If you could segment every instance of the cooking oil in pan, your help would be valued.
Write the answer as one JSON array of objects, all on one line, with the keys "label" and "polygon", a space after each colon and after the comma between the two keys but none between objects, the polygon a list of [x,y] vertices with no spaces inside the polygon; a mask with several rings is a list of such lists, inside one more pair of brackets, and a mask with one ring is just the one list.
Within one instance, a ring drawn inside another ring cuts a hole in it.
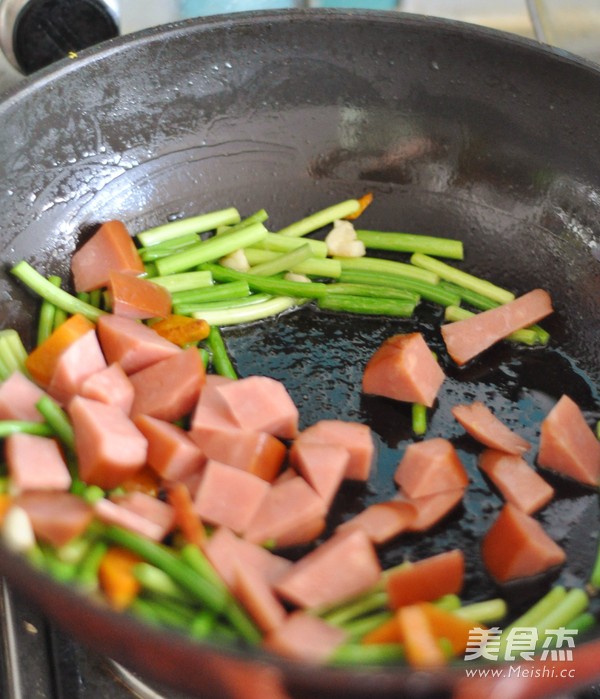
[{"label": "cooking oil in pan", "polygon": [[[567,565],[539,579],[498,587],[483,568],[479,544],[495,518],[504,501],[476,465],[481,446],[466,433],[450,413],[453,405],[481,400],[501,419],[534,446],[524,457],[534,469],[541,421],[564,392],[571,396],[583,410],[591,425],[596,423],[600,402],[597,388],[572,359],[554,347],[521,347],[507,342],[499,344],[462,369],[455,366],[447,356],[439,331],[441,310],[424,303],[416,319],[403,320],[326,314],[309,307],[254,326],[225,330],[228,346],[241,375],[260,373],[282,380],[299,407],[302,428],[326,417],[366,422],[372,428],[377,448],[377,464],[368,484],[346,482],[335,500],[323,539],[339,524],[372,503],[393,498],[397,491],[392,476],[406,447],[413,441],[410,405],[361,393],[362,374],[368,358],[387,337],[397,333],[422,331],[431,349],[436,353],[447,376],[433,409],[429,411],[426,438],[443,437],[451,439],[469,473],[470,483],[462,503],[442,521],[425,534],[403,534],[378,550],[385,569],[406,559],[415,560],[456,547],[466,554],[467,581],[463,594],[465,600],[474,601],[500,596],[507,599],[515,611],[539,598],[550,585],[558,582],[571,586],[585,586],[595,559],[600,516],[596,492],[545,471],[539,471],[556,489],[555,499],[536,516],[550,535],[567,551]],[[302,555],[306,548],[291,554]]]}]

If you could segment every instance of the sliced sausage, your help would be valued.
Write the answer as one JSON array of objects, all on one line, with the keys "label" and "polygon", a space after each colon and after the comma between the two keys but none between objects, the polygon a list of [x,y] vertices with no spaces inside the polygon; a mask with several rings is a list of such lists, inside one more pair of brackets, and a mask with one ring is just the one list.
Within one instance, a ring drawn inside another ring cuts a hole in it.
[{"label": "sliced sausage", "polygon": [[327,508],[331,504],[346,474],[350,457],[349,451],[344,447],[337,445],[312,443],[300,440],[292,445],[289,455],[290,465],[298,471],[323,499]]},{"label": "sliced sausage", "polygon": [[375,447],[371,430],[368,425],[357,422],[328,419],[324,419],[303,430],[297,438],[298,442],[336,445],[344,447],[350,454],[345,477],[352,480],[366,481],[371,471],[375,454]]},{"label": "sliced sausage", "polygon": [[135,393],[132,384],[119,363],[115,362],[101,371],[96,372],[83,381],[79,389],[79,393],[81,396],[119,407],[129,416],[132,407]]},{"label": "sliced sausage", "polygon": [[76,453],[78,458],[80,477],[87,483],[97,485],[105,489],[111,489],[116,487],[143,467],[146,461],[147,451],[147,440],[120,408],[78,396],[69,402],[68,411],[74,427]]},{"label": "sliced sausage", "polygon": [[381,568],[376,552],[372,543],[363,531],[357,529],[351,531],[338,533],[293,564],[287,572],[276,582],[275,589],[285,600],[303,608],[311,608],[335,604],[345,601],[370,589],[380,580]]},{"label": "sliced sausage", "polygon": [[235,572],[238,565],[246,569],[250,568],[256,571],[272,586],[293,564],[287,559],[273,553],[265,548],[242,539],[225,527],[218,527],[208,539],[204,546],[204,551],[207,557],[220,576],[231,590],[235,584]]},{"label": "sliced sausage", "polygon": [[418,532],[429,530],[457,507],[464,497],[465,489],[461,487],[418,498],[410,498],[401,494],[398,499],[401,502],[406,502],[415,508],[416,514],[415,518],[409,523],[408,530]]},{"label": "sliced sausage", "polygon": [[21,420],[33,422],[44,422],[43,417],[36,407],[36,403],[45,395],[44,391],[19,371],[15,371],[0,384],[0,420]]},{"label": "sliced sausage", "polygon": [[542,508],[551,501],[554,495],[554,488],[541,477],[522,457],[495,450],[489,449],[481,453],[478,466],[485,473],[507,502],[510,502],[528,514],[532,514]]},{"label": "sliced sausage", "polygon": [[164,287],[149,280],[131,274],[118,271],[110,271],[108,290],[110,295],[112,313],[124,317],[136,319],[164,318],[170,314],[172,302],[170,293]]},{"label": "sliced sausage", "polygon": [[107,314],[100,317],[97,327],[98,334],[101,346],[108,364],[118,362],[127,375],[141,370],[159,361],[172,356],[183,351],[177,345],[163,338],[146,325],[130,318],[125,318],[111,314]]},{"label": "sliced sausage", "polygon": [[539,465],[590,486],[597,487],[600,481],[600,443],[586,421],[577,404],[567,395],[563,395],[541,423],[540,444],[537,460]]},{"label": "sliced sausage", "polygon": [[387,339],[374,354],[366,365],[362,380],[362,388],[365,393],[378,395],[400,401],[424,404],[431,407],[445,378],[444,373],[420,333],[397,334]]},{"label": "sliced sausage", "polygon": [[532,447],[529,442],[514,432],[495,416],[489,408],[478,400],[469,405],[457,405],[452,408],[452,413],[455,418],[473,438],[490,448],[518,455],[527,451]]},{"label": "sliced sausage", "polygon": [[132,417],[142,414],[169,421],[175,421],[190,413],[197,403],[205,378],[205,368],[197,348],[191,347],[130,375],[129,378],[133,386],[135,396],[131,411]]},{"label": "sliced sausage", "polygon": [[297,611],[290,614],[284,622],[266,636],[263,641],[263,647],[280,655],[310,663],[323,663],[327,661],[338,647],[347,640],[347,632],[319,618],[302,612]]},{"label": "sliced sausage", "polygon": [[138,415],[134,420],[134,424],[146,438],[148,442],[147,464],[165,480],[178,481],[199,470],[206,461],[206,457],[201,450],[190,438],[185,430],[175,424],[146,415]]},{"label": "sliced sausage", "polygon": [[102,224],[89,240],[85,243],[71,256],[71,268],[76,291],[90,291],[104,287],[108,285],[110,271],[131,272],[135,274],[140,274],[144,272],[144,264],[126,227],[121,221],[109,221]]},{"label": "sliced sausage", "polygon": [[321,497],[300,476],[271,486],[264,500],[247,527],[243,537],[257,545],[272,541],[279,547],[301,544],[312,540],[321,533],[325,525],[326,507]]},{"label": "sliced sausage", "polygon": [[503,583],[518,579],[537,575],[564,563],[566,556],[564,551],[544,530],[540,523],[511,503],[506,503],[482,541],[482,553],[483,561],[488,571],[498,582]]},{"label": "sliced sausage", "polygon": [[99,343],[95,329],[91,329],[72,343],[62,352],[58,358],[47,389],[49,394],[61,404],[66,405],[71,398],[79,392],[84,381],[96,373],[106,369],[107,365]]},{"label": "sliced sausage", "polygon": [[265,432],[284,439],[292,439],[297,436],[299,416],[298,410],[283,383],[266,376],[250,376],[245,378],[219,384],[214,387],[216,395],[220,398],[226,412],[239,427],[249,430]]},{"label": "sliced sausage", "polygon": [[443,438],[432,438],[424,441],[410,444],[407,448],[394,474],[394,480],[404,493],[412,498],[416,498],[466,487],[469,481],[466,470],[451,442]]},{"label": "sliced sausage", "polygon": [[28,515],[37,538],[59,548],[83,533],[94,518],[93,508],[81,498],[68,492],[29,491],[21,494],[15,500],[15,504],[23,508]]},{"label": "sliced sausage", "polygon": [[194,508],[202,520],[210,524],[225,526],[237,533],[247,532],[256,513],[265,506],[266,499],[271,486],[264,480],[242,470],[210,459],[206,463],[199,486],[194,496]]},{"label": "sliced sausage", "polygon": [[359,513],[337,527],[337,531],[347,531],[353,529],[360,529],[365,532],[371,541],[377,545],[384,544],[409,529],[417,514],[416,508],[408,501],[390,501],[372,504]]},{"label": "sliced sausage", "polygon": [[257,625],[265,634],[273,631],[284,622],[287,612],[273,591],[271,586],[261,574],[251,567],[246,567],[236,561],[234,565],[234,581],[232,591]]},{"label": "sliced sausage", "polygon": [[12,487],[18,492],[30,490],[68,490],[72,480],[66,463],[57,442],[53,439],[45,437],[21,433],[8,436],[5,440],[5,454]]},{"label": "sliced sausage", "polygon": [[161,541],[167,533],[164,527],[158,523],[132,510],[124,505],[113,501],[106,498],[102,498],[94,503],[94,513],[101,521],[107,524],[112,524],[127,529],[153,541]]},{"label": "sliced sausage", "polygon": [[[190,431],[190,437],[201,449],[207,457],[238,468],[253,474],[267,481],[272,482],[278,474],[285,459],[287,451],[285,446],[280,440],[265,432],[257,432],[239,429],[226,423],[224,429],[222,420],[218,415],[212,420],[213,414],[200,405],[195,412],[195,426]],[[204,411],[208,416],[204,429],[200,425]],[[210,420],[213,427],[205,427]]]},{"label": "sliced sausage", "polygon": [[510,302],[486,311],[481,312],[461,321],[442,325],[441,331],[449,356],[459,365],[463,365],[499,341],[518,330],[536,323],[549,315],[553,312],[550,296],[545,290],[535,289]]}]

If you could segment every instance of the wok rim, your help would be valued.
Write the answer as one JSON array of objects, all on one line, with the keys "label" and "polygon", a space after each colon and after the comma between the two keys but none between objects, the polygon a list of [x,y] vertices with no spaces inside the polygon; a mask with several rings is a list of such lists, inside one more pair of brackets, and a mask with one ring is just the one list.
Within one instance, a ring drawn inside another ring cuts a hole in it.
[{"label": "wok rim", "polygon": [[535,53],[549,56],[554,60],[575,64],[600,76],[600,64],[564,49],[510,32],[464,21],[413,13],[392,11],[330,8],[300,8],[292,9],[245,11],[218,14],[181,20],[141,30],[107,40],[95,46],[81,50],[74,58],[64,58],[24,78],[0,94],[0,114],[23,94],[40,89],[80,68],[104,60],[117,53],[160,40],[174,34],[196,33],[200,30],[207,31],[231,25],[250,25],[283,22],[301,22],[308,19],[327,21],[333,19],[344,22],[369,21],[376,23],[412,25],[426,27],[430,30],[451,31],[456,34],[465,34],[505,45],[513,45]]}]

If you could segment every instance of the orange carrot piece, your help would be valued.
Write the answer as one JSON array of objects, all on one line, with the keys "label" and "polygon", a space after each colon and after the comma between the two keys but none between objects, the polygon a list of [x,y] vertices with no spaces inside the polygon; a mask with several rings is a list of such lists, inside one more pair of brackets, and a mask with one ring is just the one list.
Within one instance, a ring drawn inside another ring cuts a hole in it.
[{"label": "orange carrot piece", "polygon": [[388,576],[386,585],[389,597],[389,604],[392,609],[421,602],[432,601],[447,594],[456,594],[460,592],[464,579],[464,555],[458,548],[429,557],[402,567]]},{"label": "orange carrot piece", "polygon": [[400,630],[396,616],[395,616],[390,619],[383,622],[382,624],[366,634],[361,638],[361,643],[365,645],[395,643],[401,643]]},{"label": "orange carrot piece", "polygon": [[91,321],[79,314],[74,314],[54,330],[51,335],[33,350],[28,356],[25,363],[26,369],[34,380],[43,387],[48,386],[56,367],[60,355],[74,342],[95,327]]},{"label": "orange carrot piece", "polygon": [[373,199],[373,193],[367,193],[358,199],[359,205],[359,209],[355,212],[344,217],[347,220],[353,220],[359,217],[364,211],[371,203]]},{"label": "orange carrot piece", "polygon": [[6,493],[2,493],[4,494],[0,494],[0,523],[3,521],[4,517],[8,511],[13,502],[13,497]]},{"label": "orange carrot piece", "polygon": [[118,611],[124,610],[132,603],[139,592],[141,586],[135,577],[133,572],[134,566],[142,560],[139,556],[128,550],[118,547],[113,547],[108,549],[101,561],[98,573],[100,585],[110,605]]},{"label": "orange carrot piece", "polygon": [[439,644],[429,619],[425,612],[419,604],[405,606],[398,610],[395,617],[399,628],[400,635],[404,640],[404,648],[407,661],[413,668],[433,668],[442,666],[446,664],[446,658]]},{"label": "orange carrot piece", "polygon": [[111,271],[109,277],[109,291],[111,299],[113,313],[117,315],[135,319],[147,319],[157,317],[163,318],[170,314],[172,302],[170,293],[163,287],[151,281],[127,272]]},{"label": "orange carrot piece", "polygon": [[167,498],[170,505],[174,508],[175,514],[175,525],[178,527],[186,541],[201,548],[206,540],[206,532],[202,523],[198,515],[195,511],[193,502],[188,487],[183,483],[173,483],[168,489]]},{"label": "orange carrot piece", "polygon": [[188,317],[175,314],[171,314],[166,317],[152,324],[151,328],[162,337],[181,347],[198,342],[208,337],[210,330],[210,326],[205,320]]},{"label": "orange carrot piece", "polygon": [[158,497],[161,486],[161,480],[157,473],[148,466],[145,466],[130,477],[123,481],[119,486],[126,491],[139,491],[145,493],[154,497]]},{"label": "orange carrot piece", "polygon": [[429,621],[434,634],[439,639],[444,638],[449,641],[453,652],[456,655],[465,651],[469,639],[469,635],[474,627],[485,628],[484,626],[473,621],[462,617],[449,611],[442,609],[431,603],[425,602],[418,604]]}]

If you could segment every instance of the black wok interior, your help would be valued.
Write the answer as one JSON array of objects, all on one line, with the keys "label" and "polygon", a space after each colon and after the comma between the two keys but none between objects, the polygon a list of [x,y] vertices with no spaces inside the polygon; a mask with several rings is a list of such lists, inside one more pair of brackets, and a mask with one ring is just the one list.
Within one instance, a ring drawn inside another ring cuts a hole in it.
[{"label": "black wok interior", "polygon": [[[501,502],[475,467],[478,449],[451,417],[450,408],[456,400],[484,399],[501,417],[537,445],[540,421],[561,393],[570,393],[593,423],[599,417],[600,229],[600,71],[588,63],[518,38],[457,23],[400,14],[321,11],[245,14],[192,21],[118,40],[40,73],[0,103],[0,257],[0,314],[2,327],[17,327],[31,344],[37,302],[7,274],[10,264],[25,258],[43,272],[68,275],[69,257],[81,235],[103,220],[122,218],[133,233],[173,218],[234,205],[245,215],[265,207],[270,231],[341,199],[373,192],[375,201],[360,220],[360,227],[455,237],[465,241],[464,268],[519,293],[541,286],[551,293],[557,313],[544,325],[552,334],[551,348],[540,350],[500,345],[461,370],[448,361],[439,334],[440,309],[424,303],[414,321],[333,315],[308,307],[252,326],[223,330],[239,374],[264,373],[283,380],[299,405],[303,425],[332,416],[367,421],[373,428],[379,448],[378,471],[368,485],[347,484],[336,501],[330,527],[369,503],[394,495],[391,473],[411,437],[408,407],[360,394],[360,376],[368,356],[390,334],[422,328],[448,374],[427,435],[452,437],[473,478],[463,506],[427,536],[402,537],[380,551],[385,566],[458,546],[466,552],[469,576],[464,598],[474,601],[502,593],[520,610],[555,582],[583,585],[595,557],[599,515],[597,493],[553,477],[559,497],[539,515],[545,528],[567,551],[569,564],[548,579],[499,591],[483,571],[477,543],[492,522]],[[141,629],[135,623],[78,601],[71,592],[45,582],[5,551],[0,551],[0,569],[69,630],[95,647],[174,686],[206,696],[223,696],[223,677],[238,664],[245,672],[256,656],[198,644]],[[403,670],[314,670],[261,657],[254,669],[280,668],[294,696],[419,696],[449,689],[454,671],[425,679]]]}]

